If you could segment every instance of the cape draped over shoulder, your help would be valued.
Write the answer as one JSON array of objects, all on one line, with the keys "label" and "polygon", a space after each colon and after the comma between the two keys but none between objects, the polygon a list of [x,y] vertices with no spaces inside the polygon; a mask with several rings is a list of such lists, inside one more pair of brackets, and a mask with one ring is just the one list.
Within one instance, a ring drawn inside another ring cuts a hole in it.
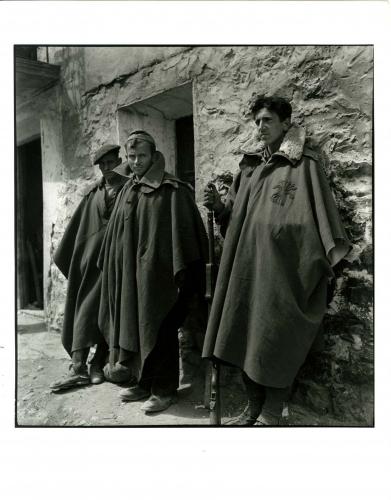
[{"label": "cape draped over shoulder", "polygon": [[219,272],[204,345],[203,356],[217,358],[242,368],[251,379],[266,386],[283,388],[291,384],[306,356],[320,327],[326,308],[326,289],[328,278],[333,276],[332,265],[345,256],[350,247],[323,169],[314,150],[305,147],[303,131],[293,126],[285,137],[279,150],[266,160],[263,152],[245,154],[240,164],[241,170],[234,180],[220,221],[225,238]]},{"label": "cape draped over shoulder", "polygon": [[99,324],[110,347],[112,362],[130,361],[135,375],[141,376],[144,361],[155,345],[160,326],[178,298],[178,279],[181,273],[198,264],[197,270],[203,275],[203,267],[207,254],[207,238],[202,220],[193,198],[192,188],[180,180],[164,171],[160,159],[139,182],[134,176],[126,183],[117,200],[106,234],[99,259],[99,265],[102,270],[102,294],[99,315]]},{"label": "cape draped over shoulder", "polygon": [[[101,275],[97,265],[97,261],[109,218],[109,213],[106,206],[104,180],[102,180],[93,187],[83,198],[70,220],[59,245],[53,257],[54,262],[68,280],[67,292],[62,333],[62,343],[69,355],[76,350],[90,347],[98,342],[100,338],[97,319],[98,315],[100,296]],[[123,184],[127,179],[123,177]]]}]

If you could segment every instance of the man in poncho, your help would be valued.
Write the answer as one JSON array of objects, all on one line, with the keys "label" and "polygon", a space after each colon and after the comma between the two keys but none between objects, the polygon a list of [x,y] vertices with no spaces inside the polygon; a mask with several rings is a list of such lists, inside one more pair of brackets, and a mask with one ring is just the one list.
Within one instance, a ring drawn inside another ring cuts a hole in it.
[{"label": "man in poncho", "polygon": [[199,213],[194,201],[192,187],[164,171],[164,156],[157,150],[153,136],[143,131],[135,131],[129,137],[126,143],[128,161],[133,174],[119,196],[109,224],[99,261],[103,274],[101,303],[99,315],[99,323],[110,347],[110,362],[128,366],[137,378],[138,383],[121,391],[119,396],[125,401],[136,401],[148,398],[141,408],[144,412],[156,412],[165,410],[175,401],[179,378],[179,361],[178,330],[187,315],[188,303],[194,293],[202,293],[203,281],[203,272],[207,246],[206,233]]},{"label": "man in poncho", "polygon": [[251,110],[258,130],[260,142],[255,149],[246,153],[240,163],[240,169],[223,204],[212,184],[205,191],[204,204],[215,211],[216,219],[225,238],[219,272],[203,350],[203,357],[211,357],[241,368],[249,404],[233,425],[280,425],[284,401],[289,397],[290,387],[320,328],[326,309],[327,281],[334,276],[332,268],[349,252],[350,245],[340,221],[337,209],[317,154],[306,143],[304,130],[291,124],[291,105],[280,97],[258,97]]},{"label": "man in poncho", "polygon": [[[94,164],[98,164],[103,176],[83,198],[70,221],[53,259],[56,265],[68,280],[62,335],[62,343],[72,360],[69,372],[65,377],[51,385],[52,392],[56,392],[91,383],[96,384],[104,381],[103,367],[108,353],[108,348],[97,322],[100,298],[101,274],[97,266],[97,261],[105,232],[116,197],[127,179],[125,170],[121,176],[119,150],[121,146],[109,144],[99,149],[95,154]],[[90,365],[90,371],[88,374],[87,361],[90,349],[93,345],[97,345],[96,351]],[[117,173],[112,171],[117,167]]]}]

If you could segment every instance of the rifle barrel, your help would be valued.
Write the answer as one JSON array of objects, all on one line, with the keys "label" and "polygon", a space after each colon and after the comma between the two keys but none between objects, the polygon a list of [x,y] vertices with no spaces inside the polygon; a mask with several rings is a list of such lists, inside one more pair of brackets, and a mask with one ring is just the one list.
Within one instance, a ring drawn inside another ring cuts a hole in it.
[{"label": "rifle barrel", "polygon": [[[208,316],[209,318],[215,283],[215,277],[216,273],[215,260],[214,231],[214,214],[212,210],[209,210],[207,216],[208,241],[209,253],[209,261],[206,266],[206,290],[205,297],[208,302]],[[220,368],[218,361],[214,361],[211,363],[210,384],[209,404],[210,416],[210,424],[219,426],[221,423],[220,398],[219,381]]]},{"label": "rifle barrel", "polygon": [[215,258],[214,237],[214,212],[211,210],[208,211],[207,220],[208,236],[209,258],[209,263],[214,265],[215,263]]}]

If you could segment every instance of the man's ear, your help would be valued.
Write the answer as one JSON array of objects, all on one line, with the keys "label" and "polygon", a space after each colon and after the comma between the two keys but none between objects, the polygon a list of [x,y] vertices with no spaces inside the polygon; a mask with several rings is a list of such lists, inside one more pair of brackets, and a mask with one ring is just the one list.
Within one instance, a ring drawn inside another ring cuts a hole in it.
[{"label": "man's ear", "polygon": [[154,162],[156,162],[158,158],[158,155],[157,150],[155,150],[152,156],[153,163]]},{"label": "man's ear", "polygon": [[116,166],[120,165],[122,162],[122,158],[119,156],[117,159]]}]

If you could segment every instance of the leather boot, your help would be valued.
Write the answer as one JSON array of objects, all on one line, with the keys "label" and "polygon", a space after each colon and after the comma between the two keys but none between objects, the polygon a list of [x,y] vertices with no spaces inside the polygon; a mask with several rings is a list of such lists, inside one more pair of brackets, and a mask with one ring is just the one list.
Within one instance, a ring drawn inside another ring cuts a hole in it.
[{"label": "leather boot", "polygon": [[99,384],[105,382],[105,377],[103,369],[104,365],[105,367],[106,360],[108,353],[108,347],[105,341],[101,341],[103,342],[97,344],[96,350],[94,355],[90,363],[90,371],[89,369],[90,379],[92,384]]},{"label": "leather boot", "polygon": [[237,417],[231,421],[226,424],[232,426],[253,426],[257,420],[258,417],[261,411],[261,407],[257,401],[257,403],[249,401],[243,412]]},{"label": "leather boot", "polygon": [[248,402],[246,407],[242,413],[227,425],[238,426],[253,426],[257,420],[262,410],[262,408],[265,398],[265,389],[263,385],[258,384],[252,380],[242,371],[242,377],[248,398]]},{"label": "leather boot", "polygon": [[90,384],[90,378],[87,370],[87,366],[86,362],[88,354],[89,349],[80,349],[82,350],[77,350],[72,353],[72,362],[69,368],[69,372],[59,380],[56,381],[50,385],[52,392],[58,392],[69,389]]}]

